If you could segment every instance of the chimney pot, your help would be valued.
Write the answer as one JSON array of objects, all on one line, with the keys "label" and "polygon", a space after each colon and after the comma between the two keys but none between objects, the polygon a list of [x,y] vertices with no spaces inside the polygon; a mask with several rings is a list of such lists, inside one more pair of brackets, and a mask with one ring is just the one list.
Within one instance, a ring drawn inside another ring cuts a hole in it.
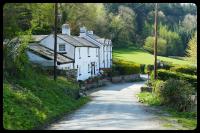
[{"label": "chimney pot", "polygon": [[62,34],[65,34],[70,35],[70,28],[69,24],[63,24],[62,27]]},{"label": "chimney pot", "polygon": [[89,36],[90,35],[93,35],[93,31],[88,31]]}]

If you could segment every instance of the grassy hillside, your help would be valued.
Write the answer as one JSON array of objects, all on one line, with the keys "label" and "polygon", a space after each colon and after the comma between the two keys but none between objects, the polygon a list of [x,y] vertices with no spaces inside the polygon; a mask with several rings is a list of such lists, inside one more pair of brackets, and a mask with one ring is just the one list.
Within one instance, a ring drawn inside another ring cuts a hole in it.
[{"label": "grassy hillside", "polygon": [[69,81],[63,77],[58,77],[56,82],[48,76],[35,71],[29,72],[31,71],[27,71],[17,78],[9,77],[3,81],[3,125],[5,129],[31,129],[40,127],[52,120],[72,111],[76,109],[85,103],[90,99],[88,98],[81,98],[77,99],[77,93],[79,88],[77,84]]},{"label": "grassy hillside", "polygon": [[[113,52],[113,58],[121,59],[124,60],[137,63],[142,64],[153,64],[154,62],[154,56],[151,54],[141,49],[140,49],[133,47],[129,47],[131,48],[121,49],[114,49]],[[170,58],[166,57],[158,56],[158,59],[161,60],[171,62],[174,64],[187,65],[185,64],[190,65],[191,65],[191,63],[187,61],[179,59]]]}]

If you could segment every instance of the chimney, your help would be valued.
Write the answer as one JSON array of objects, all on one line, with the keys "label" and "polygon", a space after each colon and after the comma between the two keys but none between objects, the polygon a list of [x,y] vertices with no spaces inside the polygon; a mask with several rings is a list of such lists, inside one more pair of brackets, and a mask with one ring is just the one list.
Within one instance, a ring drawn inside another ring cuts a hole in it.
[{"label": "chimney", "polygon": [[62,34],[64,34],[67,35],[65,34],[70,35],[70,28],[69,24],[63,24],[62,27]]},{"label": "chimney", "polygon": [[81,37],[85,37],[86,35],[87,30],[86,27],[82,26],[84,27],[80,27],[80,32],[79,36]]},{"label": "chimney", "polygon": [[93,31],[88,31],[89,36],[90,35],[93,35]]}]

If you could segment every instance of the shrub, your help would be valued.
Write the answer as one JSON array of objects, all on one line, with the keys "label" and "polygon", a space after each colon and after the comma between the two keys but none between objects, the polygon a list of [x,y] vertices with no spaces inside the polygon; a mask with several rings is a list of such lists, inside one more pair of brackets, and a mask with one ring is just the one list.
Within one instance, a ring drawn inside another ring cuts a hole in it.
[{"label": "shrub", "polygon": [[[158,76],[157,77],[158,79],[163,80],[164,80],[164,81],[169,79],[170,78],[178,79],[187,81],[188,82],[191,84],[192,84],[193,87],[197,88],[197,76],[193,75],[190,75],[177,72],[173,72],[166,70],[158,70],[157,73]],[[153,71],[151,74],[151,81],[153,77]]]},{"label": "shrub", "polygon": [[147,66],[147,70],[148,72],[152,72],[154,69],[154,65],[148,64]]},{"label": "shrub", "polygon": [[[170,70],[170,68],[174,66],[172,62],[164,61],[161,60],[159,64],[158,63],[158,68],[167,69],[165,70]],[[163,66],[160,65],[163,64]]]},{"label": "shrub", "polygon": [[152,88],[148,86],[143,86],[140,88],[141,92],[152,92]]},{"label": "shrub", "polygon": [[164,84],[164,81],[160,80],[155,80],[157,81],[153,82],[152,87],[153,87],[153,91],[156,95],[156,96],[160,97],[161,96],[160,92],[161,94],[160,89]]},{"label": "shrub", "polygon": [[112,68],[113,72],[118,72],[118,74],[123,75],[127,75],[136,74],[140,73],[140,65],[132,62],[128,62],[121,60],[114,60],[113,62],[114,64]]},{"label": "shrub", "polygon": [[164,104],[174,108],[179,111],[185,111],[190,108],[192,103],[191,100],[191,96],[194,88],[188,83],[182,80],[168,79],[170,80],[165,81],[165,83],[159,83],[156,89],[160,91],[160,97],[162,100],[160,101]]},{"label": "shrub", "polygon": [[170,70],[175,72],[179,72],[192,75],[197,75],[197,67],[193,66],[186,65],[184,66],[176,66],[171,68]]},{"label": "shrub", "polygon": [[145,64],[140,64],[140,71],[143,75],[145,72]]},{"label": "shrub", "polygon": [[112,73],[112,69],[108,68],[101,69],[103,70],[103,77],[111,77]]}]

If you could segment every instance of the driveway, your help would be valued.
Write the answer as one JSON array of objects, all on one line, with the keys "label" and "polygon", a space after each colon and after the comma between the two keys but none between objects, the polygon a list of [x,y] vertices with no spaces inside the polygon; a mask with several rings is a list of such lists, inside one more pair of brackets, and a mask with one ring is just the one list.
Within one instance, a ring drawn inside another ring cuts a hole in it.
[{"label": "driveway", "polygon": [[110,84],[104,87],[99,88],[99,90],[90,93],[92,101],[88,103],[78,110],[71,114],[64,117],[57,122],[52,124],[45,129],[49,130],[149,130],[170,129],[162,126],[164,122],[154,113],[147,111],[149,107],[145,106],[138,102],[136,94],[140,92],[140,87],[144,84],[144,80],[143,82],[127,83]]}]

